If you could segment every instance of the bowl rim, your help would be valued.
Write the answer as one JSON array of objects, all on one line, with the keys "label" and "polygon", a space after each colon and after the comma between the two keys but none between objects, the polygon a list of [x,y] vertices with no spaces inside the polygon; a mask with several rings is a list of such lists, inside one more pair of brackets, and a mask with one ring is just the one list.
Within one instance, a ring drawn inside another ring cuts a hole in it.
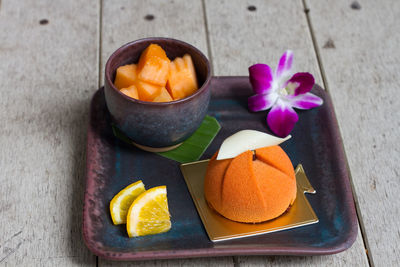
[{"label": "bowl rim", "polygon": [[[199,49],[192,45],[186,42],[172,38],[164,37],[146,37],[129,42],[123,45],[113,52],[109,57],[106,63],[105,68],[105,80],[110,86],[113,90],[126,99],[130,101],[146,105],[161,106],[167,106],[172,104],[183,103],[189,101],[194,98],[198,95],[205,91],[209,84],[212,77],[211,72],[211,68],[210,63],[206,56]],[[200,88],[193,94],[185,98],[180,99],[166,102],[158,102],[144,101],[132,98],[126,95],[116,88],[111,80],[110,73],[111,63],[112,59],[124,50],[129,47],[138,43],[146,42],[149,41],[171,41],[179,43],[188,46],[201,56],[206,63],[207,68],[207,72],[206,79]]]}]

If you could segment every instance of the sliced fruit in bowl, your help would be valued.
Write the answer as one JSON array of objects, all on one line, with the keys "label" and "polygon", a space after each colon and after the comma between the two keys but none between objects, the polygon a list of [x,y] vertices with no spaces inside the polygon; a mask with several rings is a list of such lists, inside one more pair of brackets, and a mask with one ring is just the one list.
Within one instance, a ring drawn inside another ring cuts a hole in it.
[{"label": "sliced fruit in bowl", "polygon": [[196,76],[196,73],[191,56],[186,53],[182,58],[180,57],[175,58],[170,64],[169,77],[168,75],[167,87],[168,91],[174,100],[181,99],[191,95],[196,92],[198,88],[198,84]]},{"label": "sliced fruit in bowl", "polygon": [[138,90],[136,86],[134,85],[132,85],[126,88],[122,88],[120,91],[125,94],[132,98],[137,99],[139,99]]},{"label": "sliced fruit in bowl", "polygon": [[135,64],[128,64],[130,65],[126,65],[119,67],[116,71],[116,76],[114,84],[119,89],[126,88],[134,84],[137,79],[137,65]]},{"label": "sliced fruit in bowl", "polygon": [[162,87],[166,85],[167,80],[170,61],[167,56],[165,52],[159,45],[155,44],[150,44],[143,52],[140,57],[138,64],[138,78],[143,81],[153,84],[158,85]]}]

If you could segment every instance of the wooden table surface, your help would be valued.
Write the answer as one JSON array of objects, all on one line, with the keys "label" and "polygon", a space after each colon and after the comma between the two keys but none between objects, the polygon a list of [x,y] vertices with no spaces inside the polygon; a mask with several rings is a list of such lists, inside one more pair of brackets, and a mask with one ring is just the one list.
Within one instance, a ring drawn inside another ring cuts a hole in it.
[{"label": "wooden table surface", "polygon": [[[397,139],[400,135],[399,97],[395,93],[400,90],[400,54],[399,49],[400,1],[348,0],[325,1],[317,0],[232,0],[216,1],[154,0],[146,1],[112,0],[102,1],[0,0],[0,190],[0,266],[7,266],[292,266],[399,266],[400,229],[400,189],[398,164],[400,160],[400,144]],[[85,149],[89,104],[92,95],[103,83],[104,65],[110,54],[124,43],[147,36],[165,36],[183,40],[196,46],[207,55],[211,62],[214,75],[248,75],[247,67],[258,62],[275,65],[280,55],[287,49],[294,50],[296,70],[312,72],[317,82],[327,89],[332,96],[348,160],[359,221],[359,235],[353,246],[346,251],[335,255],[312,257],[263,256],[205,258],[124,263],[106,261],[93,255],[84,245],[82,235],[82,209],[85,184]]]}]

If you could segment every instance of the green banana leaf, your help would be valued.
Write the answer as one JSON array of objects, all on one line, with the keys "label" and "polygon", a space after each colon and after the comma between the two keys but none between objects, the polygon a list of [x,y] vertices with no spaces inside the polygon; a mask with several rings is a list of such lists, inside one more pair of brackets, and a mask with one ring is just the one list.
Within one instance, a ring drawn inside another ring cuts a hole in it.
[{"label": "green banana leaf", "polygon": [[[193,135],[186,140],[176,149],[165,152],[156,153],[162,156],[176,161],[182,163],[186,163],[196,161],[200,158],[218,133],[221,127],[218,122],[215,118],[210,116],[206,116],[200,126]],[[118,127],[112,126],[114,135],[121,140],[132,145],[132,141],[117,128]]]}]

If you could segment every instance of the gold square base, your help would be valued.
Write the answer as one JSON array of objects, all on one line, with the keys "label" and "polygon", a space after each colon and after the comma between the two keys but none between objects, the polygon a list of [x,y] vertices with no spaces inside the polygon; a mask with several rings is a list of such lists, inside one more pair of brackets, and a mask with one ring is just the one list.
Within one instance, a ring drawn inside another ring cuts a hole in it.
[{"label": "gold square base", "polygon": [[318,218],[304,194],[305,193],[316,193],[308,180],[301,164],[298,165],[295,171],[297,183],[297,196],[295,201],[291,208],[282,215],[275,219],[261,223],[253,224],[235,222],[225,218],[213,210],[208,206],[204,197],[204,179],[209,159],[195,162],[183,164],[181,166],[181,170],[202,221],[204,225],[210,240],[214,242],[257,235],[296,228],[297,227],[313,224],[318,222]]}]

